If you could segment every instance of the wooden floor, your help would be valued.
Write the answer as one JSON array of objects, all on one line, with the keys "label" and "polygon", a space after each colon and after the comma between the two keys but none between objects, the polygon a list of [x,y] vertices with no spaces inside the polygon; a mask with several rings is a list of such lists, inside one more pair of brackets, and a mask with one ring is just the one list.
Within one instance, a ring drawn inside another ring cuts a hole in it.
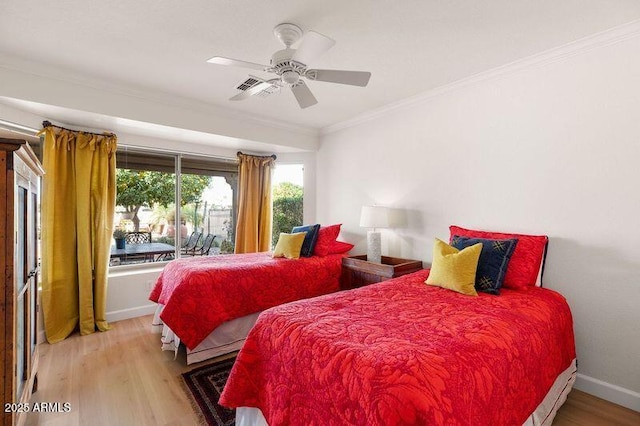
[{"label": "wooden floor", "polygon": [[[114,323],[112,330],[83,337],[75,335],[62,342],[52,345],[40,344],[40,365],[38,379],[38,390],[33,396],[31,402],[69,402],[72,409],[67,413],[30,413],[26,425],[123,425],[198,425],[198,419],[184,390],[180,374],[195,366],[186,366],[184,352],[174,361],[173,353],[160,351],[159,335],[150,333],[151,315]],[[558,426],[571,425],[600,425],[635,426],[640,425],[640,414],[573,389],[564,405],[559,411],[553,424]]]}]

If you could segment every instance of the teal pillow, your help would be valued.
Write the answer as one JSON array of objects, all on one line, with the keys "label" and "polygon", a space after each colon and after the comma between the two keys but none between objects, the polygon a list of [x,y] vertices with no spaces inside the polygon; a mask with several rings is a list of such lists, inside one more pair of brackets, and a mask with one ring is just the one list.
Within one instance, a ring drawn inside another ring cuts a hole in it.
[{"label": "teal pillow", "polygon": [[313,255],[315,247],[317,242],[320,224],[313,225],[297,226],[292,229],[291,233],[307,232],[301,250],[300,255],[304,257],[310,257]]},{"label": "teal pillow", "polygon": [[460,250],[481,242],[483,246],[480,256],[477,269],[475,283],[475,287],[477,291],[498,295],[499,291],[502,286],[509,262],[518,241],[517,239],[493,239],[471,238],[454,235],[451,242],[452,246]]}]

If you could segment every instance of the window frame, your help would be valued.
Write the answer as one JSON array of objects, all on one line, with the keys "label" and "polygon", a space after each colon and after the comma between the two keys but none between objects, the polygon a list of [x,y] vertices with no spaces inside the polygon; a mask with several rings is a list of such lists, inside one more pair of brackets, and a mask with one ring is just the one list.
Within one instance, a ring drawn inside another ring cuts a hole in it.
[{"label": "window frame", "polygon": [[[226,157],[186,151],[181,151],[123,144],[119,144],[116,153],[116,157],[127,151],[136,154],[157,154],[164,157],[173,157],[174,161],[175,190],[174,197],[175,210],[174,217],[175,224],[179,224],[182,213],[181,199],[182,171],[183,160],[197,164],[206,165],[208,160],[211,164],[226,165],[226,171],[216,170],[211,172],[210,176],[219,176],[224,177],[226,182],[232,187],[232,215],[234,224],[237,216],[237,185],[238,177],[237,166],[238,162],[237,158]],[[162,260],[164,261],[137,263],[109,266],[109,274],[125,272],[157,269],[161,270],[170,260]],[[177,259],[181,257],[180,248],[183,242],[181,232],[176,232],[174,258]],[[197,170],[195,165],[188,170]],[[236,171],[231,171],[232,166]],[[235,231],[232,236],[235,238]]]}]

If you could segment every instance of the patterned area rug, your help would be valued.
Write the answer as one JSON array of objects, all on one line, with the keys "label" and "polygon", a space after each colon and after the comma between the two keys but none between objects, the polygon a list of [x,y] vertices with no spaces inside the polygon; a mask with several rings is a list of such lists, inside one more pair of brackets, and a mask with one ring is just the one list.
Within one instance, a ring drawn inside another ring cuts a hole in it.
[{"label": "patterned area rug", "polygon": [[192,400],[199,409],[206,424],[213,426],[230,426],[235,425],[235,409],[229,409],[218,405],[218,400],[223,389],[232,367],[235,361],[235,357],[196,368],[186,373],[182,374],[184,380],[190,392]]}]

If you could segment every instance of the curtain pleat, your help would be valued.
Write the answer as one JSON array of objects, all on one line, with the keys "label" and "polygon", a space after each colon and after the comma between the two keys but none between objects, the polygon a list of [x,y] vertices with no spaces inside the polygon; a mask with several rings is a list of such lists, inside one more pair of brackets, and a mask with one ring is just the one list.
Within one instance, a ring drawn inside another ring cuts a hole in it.
[{"label": "curtain pleat", "polygon": [[113,135],[99,135],[50,127],[44,128],[44,170],[42,205],[42,276],[43,280],[42,299],[45,329],[48,342],[54,343],[64,339],[78,326],[82,335],[93,333],[96,329],[104,332],[110,328],[106,320],[106,300],[108,265],[114,214],[116,189],[115,180],[117,138]]},{"label": "curtain pleat", "polygon": [[238,198],[238,221],[236,229],[235,253],[243,253],[262,252],[270,250],[272,226],[272,214],[271,181],[275,160],[273,156],[265,157],[253,156],[239,153]]}]

